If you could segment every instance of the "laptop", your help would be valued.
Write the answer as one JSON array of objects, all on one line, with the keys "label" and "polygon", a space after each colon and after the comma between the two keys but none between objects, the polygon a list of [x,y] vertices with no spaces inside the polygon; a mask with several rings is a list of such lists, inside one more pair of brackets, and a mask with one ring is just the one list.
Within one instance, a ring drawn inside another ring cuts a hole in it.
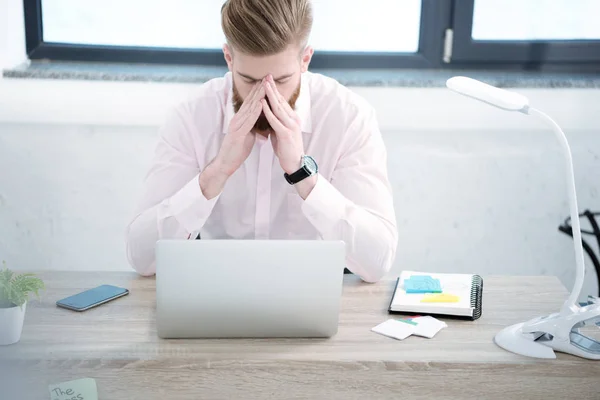
[{"label": "laptop", "polygon": [[165,338],[326,338],[337,334],[345,263],[345,247],[342,241],[302,240],[159,240],[156,245],[156,318],[158,337]]}]

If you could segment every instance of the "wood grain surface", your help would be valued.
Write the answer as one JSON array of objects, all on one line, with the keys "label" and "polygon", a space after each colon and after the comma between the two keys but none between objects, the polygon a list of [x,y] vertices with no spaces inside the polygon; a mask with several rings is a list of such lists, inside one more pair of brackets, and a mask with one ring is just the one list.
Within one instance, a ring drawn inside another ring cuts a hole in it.
[{"label": "wood grain surface", "polygon": [[[477,321],[444,319],[449,326],[432,339],[413,337],[398,341],[372,333],[371,328],[389,318],[387,310],[395,279],[391,277],[376,284],[368,284],[351,275],[345,276],[339,331],[332,339],[233,339],[165,340],[157,338],[155,323],[155,279],[138,277],[135,273],[46,272],[40,274],[48,286],[40,301],[32,301],[28,305],[22,340],[16,345],[0,347],[0,399],[49,399],[48,384],[85,377],[96,378],[101,399],[254,399],[275,398],[356,399],[360,398],[471,399],[600,399],[600,363],[559,353],[556,360],[538,360],[515,355],[495,346],[493,336],[505,326],[559,310],[568,293],[555,277],[518,277],[484,276],[483,316]],[[102,284],[111,284],[128,288],[131,294],[81,314],[56,307],[56,300]]]}]

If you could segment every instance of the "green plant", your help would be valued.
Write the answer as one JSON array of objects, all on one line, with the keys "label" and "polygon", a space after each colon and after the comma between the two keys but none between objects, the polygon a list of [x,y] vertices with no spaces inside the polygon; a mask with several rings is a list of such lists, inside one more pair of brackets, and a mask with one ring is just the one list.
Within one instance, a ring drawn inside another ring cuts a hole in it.
[{"label": "green plant", "polygon": [[31,273],[17,274],[7,268],[5,262],[3,262],[4,269],[0,270],[0,308],[7,308],[15,306],[22,306],[28,299],[32,293],[39,298],[39,291],[44,288],[44,284],[42,280]]}]

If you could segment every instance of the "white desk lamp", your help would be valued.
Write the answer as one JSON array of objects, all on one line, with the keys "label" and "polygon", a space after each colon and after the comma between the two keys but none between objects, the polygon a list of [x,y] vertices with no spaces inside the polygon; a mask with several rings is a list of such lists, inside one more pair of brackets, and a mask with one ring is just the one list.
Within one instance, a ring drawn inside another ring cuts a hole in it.
[{"label": "white desk lamp", "polygon": [[563,305],[560,312],[537,318],[505,328],[495,336],[495,344],[514,353],[537,358],[556,358],[555,350],[589,359],[600,360],[600,342],[583,335],[580,331],[581,327],[588,325],[594,326],[600,318],[600,300],[594,297],[592,305],[579,306],[578,300],[583,284],[585,272],[584,259],[571,151],[567,139],[558,124],[543,112],[530,107],[528,99],[520,94],[497,88],[470,78],[457,76],[447,80],[447,87],[453,91],[508,111],[517,111],[527,115],[533,115],[548,123],[553,129],[563,149],[566,163],[568,194],[573,233],[576,267],[576,279],[570,295]]}]

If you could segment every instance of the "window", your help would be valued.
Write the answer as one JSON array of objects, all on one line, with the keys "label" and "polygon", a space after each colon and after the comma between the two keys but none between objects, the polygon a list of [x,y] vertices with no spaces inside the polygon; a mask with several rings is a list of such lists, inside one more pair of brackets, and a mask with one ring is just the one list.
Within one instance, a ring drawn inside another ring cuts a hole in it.
[{"label": "window", "polygon": [[[419,44],[421,0],[377,0],[357,2],[352,7],[348,7],[348,0],[321,0],[314,2],[314,24],[310,42],[315,48],[326,51],[361,52],[418,53]],[[343,15],[339,10],[344,10]]]},{"label": "window", "polygon": [[224,40],[218,16],[223,0],[105,0],[98,2],[75,0],[41,0],[42,10],[43,42],[82,45],[88,45],[175,48],[195,48],[220,49]]},{"label": "window", "polygon": [[511,63],[533,66],[547,64],[575,64],[597,66],[600,61],[600,25],[597,20],[600,13],[600,0],[531,0],[527,1],[513,0],[462,0],[456,2],[453,18],[454,22],[454,39],[453,58],[454,62]]},{"label": "window", "polygon": [[[475,0],[473,17],[472,38],[478,40],[500,41],[505,40],[519,41],[560,40],[595,40],[600,39],[600,25],[596,21],[600,13],[600,0],[577,0],[577,4],[573,4],[573,0],[554,0],[542,2],[538,1],[503,0],[501,8],[492,0]],[[508,25],[511,29],[506,29]]]},{"label": "window", "polygon": [[[100,3],[76,0],[24,0],[27,36],[27,48],[30,59],[141,62],[217,65],[224,65],[221,49],[224,39],[220,24],[220,10],[224,0],[107,0]],[[442,49],[443,33],[449,13],[450,6],[438,7],[438,0],[377,0],[350,3],[346,0],[313,0],[315,15],[311,41],[316,51],[311,65],[316,68],[335,67],[428,67],[438,65]]]},{"label": "window", "polygon": [[[195,48],[220,49],[225,40],[220,23],[220,10],[224,0],[171,0],[167,2],[163,0],[105,0],[101,2],[89,2],[78,0],[42,0],[43,41],[47,42],[86,45],[131,46],[175,48]],[[353,7],[344,7],[348,0],[314,0],[315,19],[312,35],[312,44],[320,50],[351,52],[399,52],[414,53],[418,52],[421,0],[376,0],[369,2],[358,3]],[[339,12],[345,10],[342,19]],[[330,22],[335,20],[335,27]]]},{"label": "window", "polygon": [[[596,23],[600,10],[600,0],[374,0],[364,1],[332,0],[313,0],[315,18],[311,39],[316,51],[311,66],[315,68],[450,68],[454,67],[523,68],[551,65],[567,65],[570,70],[589,67],[600,68],[600,24]],[[225,66],[221,50],[224,39],[220,24],[220,10],[224,0],[106,0],[99,2],[75,0],[24,0],[27,49],[30,59],[189,64]]]}]

